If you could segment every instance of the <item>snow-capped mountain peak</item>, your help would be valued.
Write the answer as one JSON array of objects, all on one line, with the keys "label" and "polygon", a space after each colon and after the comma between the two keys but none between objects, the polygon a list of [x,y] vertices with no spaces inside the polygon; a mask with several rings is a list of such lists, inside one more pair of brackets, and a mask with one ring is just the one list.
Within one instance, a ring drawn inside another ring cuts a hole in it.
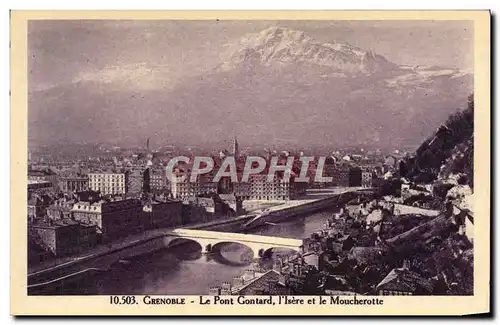
[{"label": "snow-capped mountain peak", "polygon": [[261,64],[266,65],[291,63],[291,62],[311,64],[332,69],[337,71],[351,74],[362,73],[372,73],[376,71],[390,70],[397,67],[382,56],[371,51],[367,51],[344,43],[335,41],[322,43],[309,36],[305,32],[283,27],[270,27],[259,32],[246,35],[237,42],[228,46],[229,49],[224,58],[222,68],[227,70],[242,64]]}]

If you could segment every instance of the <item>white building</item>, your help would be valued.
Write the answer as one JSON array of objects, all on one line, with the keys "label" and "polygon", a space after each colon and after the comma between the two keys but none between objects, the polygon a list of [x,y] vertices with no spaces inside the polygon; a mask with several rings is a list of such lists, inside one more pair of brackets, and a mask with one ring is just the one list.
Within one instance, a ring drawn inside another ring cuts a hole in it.
[{"label": "white building", "polygon": [[89,188],[94,191],[99,191],[103,195],[122,195],[127,193],[127,173],[88,173],[89,179]]}]

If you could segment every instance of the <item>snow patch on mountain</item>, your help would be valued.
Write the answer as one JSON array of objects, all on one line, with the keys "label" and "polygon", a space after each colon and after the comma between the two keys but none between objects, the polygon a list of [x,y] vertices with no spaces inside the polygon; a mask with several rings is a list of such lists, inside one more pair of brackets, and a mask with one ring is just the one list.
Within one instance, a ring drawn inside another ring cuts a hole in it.
[{"label": "snow patch on mountain", "polygon": [[366,74],[393,69],[397,67],[382,56],[370,51],[366,51],[348,44],[339,42],[321,43],[301,31],[280,27],[272,27],[257,33],[248,34],[235,43],[227,45],[228,50],[223,56],[223,62],[218,69],[225,71],[246,64],[272,65],[282,63],[305,63],[328,68],[334,71],[352,74]]},{"label": "snow patch on mountain", "polygon": [[436,78],[445,77],[451,79],[453,79],[465,76],[469,74],[467,72],[463,72],[457,69],[450,68],[434,69],[423,68],[419,67],[415,67],[411,69],[409,67],[405,67],[402,71],[402,74],[396,76],[385,80],[388,87],[409,86],[418,86],[429,85],[435,82]]}]

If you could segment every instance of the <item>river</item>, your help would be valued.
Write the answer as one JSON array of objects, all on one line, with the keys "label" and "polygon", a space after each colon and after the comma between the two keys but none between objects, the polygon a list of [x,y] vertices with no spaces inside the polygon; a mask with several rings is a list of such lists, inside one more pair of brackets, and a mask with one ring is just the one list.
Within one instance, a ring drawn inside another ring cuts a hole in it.
[{"label": "river", "polygon": [[[250,267],[249,248],[236,244],[228,244],[223,246],[218,254],[202,255],[200,246],[193,242],[184,245],[158,251],[113,265],[109,270],[99,272],[75,283],[68,284],[57,290],[57,295],[83,295],[132,294],[141,295],[145,294],[158,295],[200,295],[207,294],[210,286],[214,286],[226,281],[231,281],[233,277],[241,275],[244,271]],[[251,233],[262,235],[301,239],[307,237],[319,228],[337,209],[333,208],[303,216],[297,216],[288,221],[275,224],[271,224],[252,230]],[[272,257],[270,261],[260,261],[266,266],[272,263]]]}]

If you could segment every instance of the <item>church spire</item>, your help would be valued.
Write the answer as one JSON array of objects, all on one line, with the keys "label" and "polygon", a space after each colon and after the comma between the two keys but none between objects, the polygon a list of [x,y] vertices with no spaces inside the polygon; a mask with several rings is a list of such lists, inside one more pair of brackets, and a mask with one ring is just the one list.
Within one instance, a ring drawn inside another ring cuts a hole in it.
[{"label": "church spire", "polygon": [[235,157],[239,157],[239,148],[238,144],[237,139],[238,138],[234,137],[233,148],[233,156]]},{"label": "church spire", "polygon": [[151,152],[150,145],[150,139],[148,136],[146,144],[146,153],[145,155],[147,160],[146,167],[147,168],[148,168],[153,165],[152,161],[153,159],[153,153]]}]

